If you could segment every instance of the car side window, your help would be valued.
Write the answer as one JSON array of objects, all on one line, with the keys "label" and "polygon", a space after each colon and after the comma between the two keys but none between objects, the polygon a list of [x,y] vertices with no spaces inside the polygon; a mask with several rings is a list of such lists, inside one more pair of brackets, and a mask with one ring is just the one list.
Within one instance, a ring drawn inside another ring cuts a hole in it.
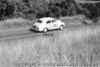
[{"label": "car side window", "polygon": [[56,20],[52,20],[53,23],[57,21]]},{"label": "car side window", "polygon": [[51,23],[51,20],[48,20],[46,23],[49,24],[47,23]]}]

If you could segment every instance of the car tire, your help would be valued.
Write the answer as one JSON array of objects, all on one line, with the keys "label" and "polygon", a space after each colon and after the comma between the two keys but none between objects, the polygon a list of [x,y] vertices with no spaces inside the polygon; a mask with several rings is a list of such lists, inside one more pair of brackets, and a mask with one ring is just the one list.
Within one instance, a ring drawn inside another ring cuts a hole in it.
[{"label": "car tire", "polygon": [[62,25],[58,28],[61,30],[65,27]]},{"label": "car tire", "polygon": [[42,31],[46,33],[48,30],[47,28],[46,28]]}]

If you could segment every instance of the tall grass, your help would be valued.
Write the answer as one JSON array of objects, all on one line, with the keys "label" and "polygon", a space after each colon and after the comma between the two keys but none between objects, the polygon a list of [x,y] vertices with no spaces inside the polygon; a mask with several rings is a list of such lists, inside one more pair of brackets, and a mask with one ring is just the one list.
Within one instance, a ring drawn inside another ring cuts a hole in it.
[{"label": "tall grass", "polygon": [[[69,66],[76,67],[74,66],[79,67],[95,67],[100,66],[100,27],[96,26],[98,27],[93,28],[89,27],[82,28],[71,30],[65,30],[61,32],[54,34],[51,35],[45,34],[38,37],[22,39],[5,40],[1,40],[0,45],[0,67],[22,67],[29,66],[31,67],[33,63],[37,65],[36,67],[40,66],[41,67],[52,67],[57,66],[62,67],[66,66],[71,67]],[[41,65],[37,64],[40,63],[41,63]],[[26,62],[26,66],[25,64]]]},{"label": "tall grass", "polygon": [[3,21],[0,22],[0,28],[1,32],[2,30],[6,30],[17,29],[29,27],[36,21],[34,18],[34,21],[31,21],[27,19],[21,18],[13,18],[11,19],[7,19]]}]

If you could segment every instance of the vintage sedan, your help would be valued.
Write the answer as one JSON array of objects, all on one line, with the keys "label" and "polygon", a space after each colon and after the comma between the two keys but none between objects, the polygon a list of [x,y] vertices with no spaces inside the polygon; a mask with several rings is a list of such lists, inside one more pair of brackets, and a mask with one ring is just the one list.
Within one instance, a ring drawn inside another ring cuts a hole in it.
[{"label": "vintage sedan", "polygon": [[65,24],[65,23],[60,20],[50,17],[46,17],[38,19],[36,23],[34,23],[31,29],[36,31],[40,31],[47,32],[49,30],[60,29],[61,30],[64,28]]}]

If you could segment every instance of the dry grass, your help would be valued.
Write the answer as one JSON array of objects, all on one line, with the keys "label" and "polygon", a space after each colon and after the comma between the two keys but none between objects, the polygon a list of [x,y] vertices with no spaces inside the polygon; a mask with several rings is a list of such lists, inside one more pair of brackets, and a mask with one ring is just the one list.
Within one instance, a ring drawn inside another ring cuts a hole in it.
[{"label": "dry grass", "polygon": [[0,30],[6,30],[17,29],[21,28],[30,27],[35,21],[36,20],[32,21],[26,19],[20,18],[14,18],[12,19],[8,19],[0,22]]},{"label": "dry grass", "polygon": [[[18,39],[8,40],[4,40],[0,41],[0,67],[23,67],[28,66],[26,67],[32,66],[32,63],[34,63],[33,65],[34,67],[34,64],[39,65],[40,62],[43,66],[40,65],[40,66],[41,67],[48,67],[50,65],[49,67],[55,67],[54,66],[55,64],[59,64],[58,66],[61,65],[60,67],[69,66],[75,67],[76,64],[76,67],[92,67],[96,67],[100,65],[100,27],[94,27],[96,28],[90,27],[85,27],[87,28],[82,28],[75,30],[68,30],[60,32],[55,34],[50,34],[52,35],[45,34],[41,36],[41,35],[37,37],[24,39]],[[63,65],[60,64],[61,62]],[[47,64],[45,63],[48,63],[48,65]],[[26,66],[25,64],[26,62]]]},{"label": "dry grass", "polygon": [[61,17],[60,19],[68,24],[74,24],[72,23],[76,24],[79,23],[77,24],[81,23],[82,20],[86,18],[85,17],[84,15],[75,15],[77,16],[73,16]]}]

